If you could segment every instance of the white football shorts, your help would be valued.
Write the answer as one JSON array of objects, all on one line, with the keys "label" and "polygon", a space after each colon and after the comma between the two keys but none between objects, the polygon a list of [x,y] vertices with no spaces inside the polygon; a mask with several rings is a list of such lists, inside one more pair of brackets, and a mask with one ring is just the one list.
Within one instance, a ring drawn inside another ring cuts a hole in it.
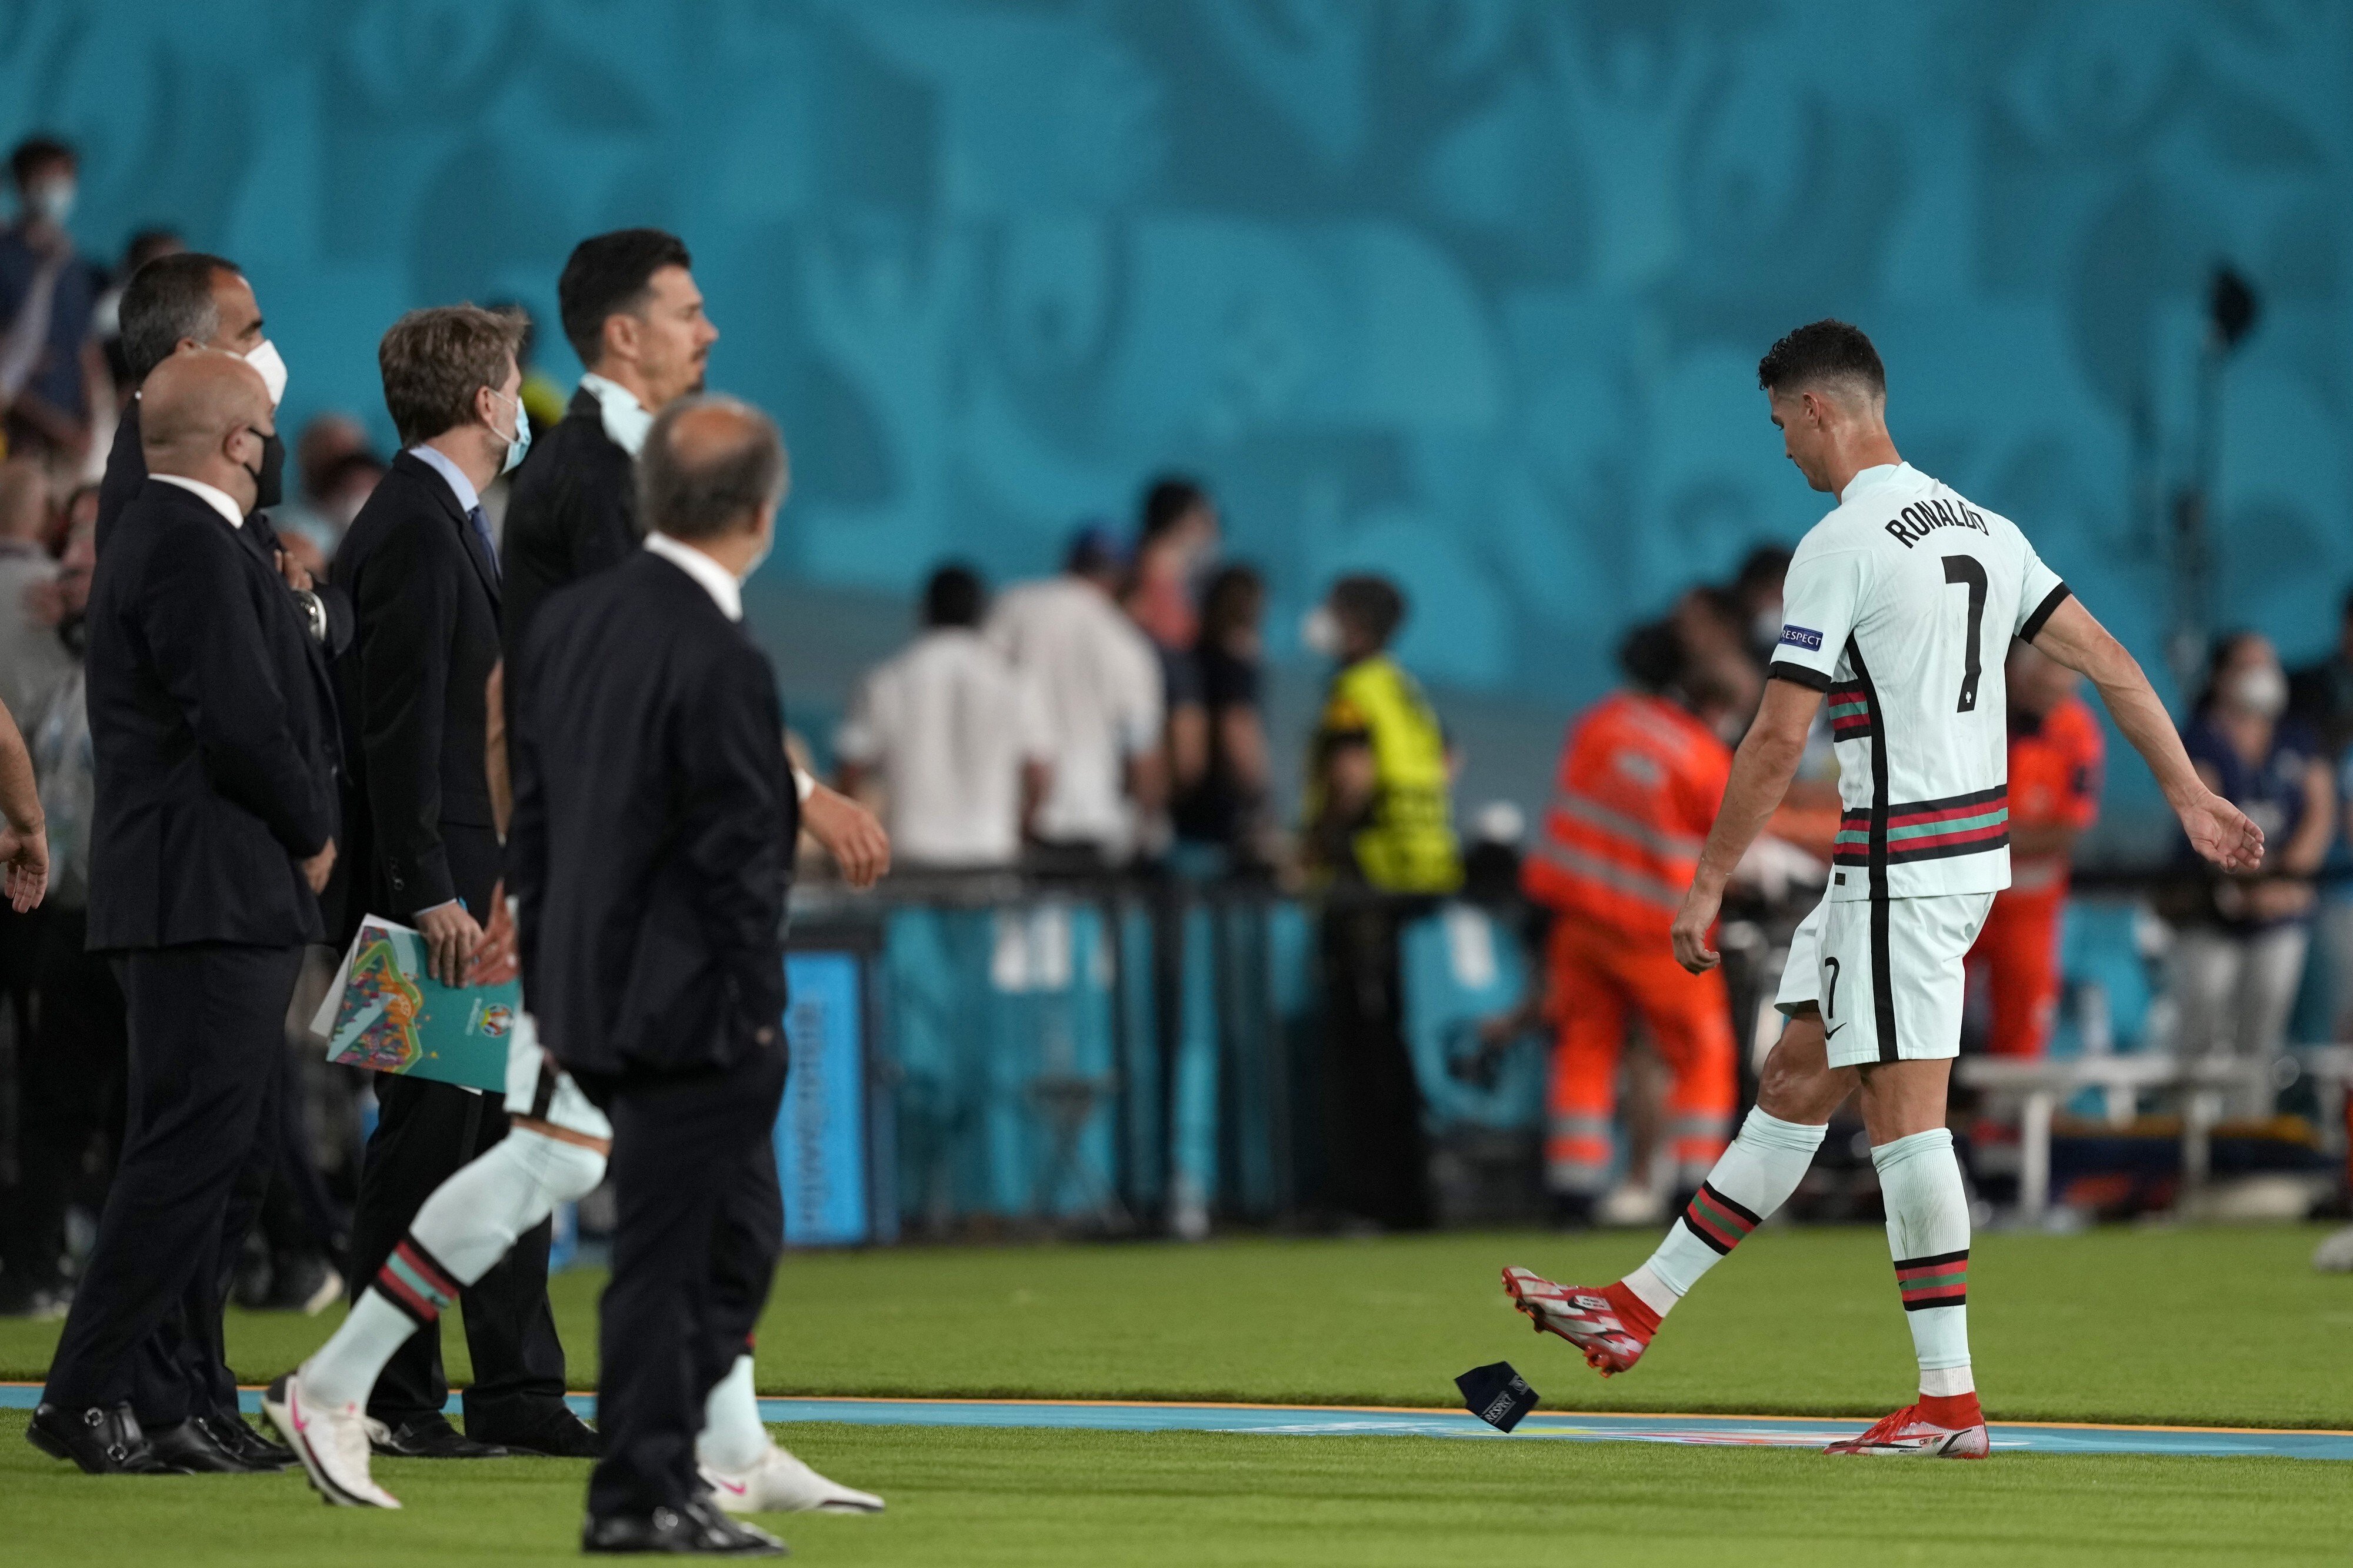
[{"label": "white football shorts", "polygon": [[1915,898],[1831,900],[1826,896],[1796,931],[1775,1002],[1778,1009],[1792,1016],[1811,1004],[1823,1017],[1829,1065],[1833,1068],[1898,1060],[1950,1058],[1957,1057],[1966,985],[1964,962],[1987,918],[1995,894],[1982,892]]},{"label": "white football shorts", "polygon": [[528,1013],[519,1013],[509,1047],[504,1108],[511,1116],[526,1117],[582,1135],[607,1141],[613,1137],[610,1121],[537,1041],[535,1021]]}]

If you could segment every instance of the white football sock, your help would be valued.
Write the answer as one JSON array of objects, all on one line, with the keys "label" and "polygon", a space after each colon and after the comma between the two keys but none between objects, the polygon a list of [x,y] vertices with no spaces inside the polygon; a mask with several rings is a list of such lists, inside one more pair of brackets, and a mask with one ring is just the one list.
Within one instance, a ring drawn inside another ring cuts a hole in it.
[{"label": "white football sock", "polygon": [[1966,1290],[1970,1228],[1968,1198],[1948,1129],[1938,1128],[1905,1137],[1871,1150],[1884,1204],[1890,1247],[1920,1370],[1922,1394],[1947,1397],[1974,1392],[1966,1320]]},{"label": "white football sock", "polygon": [[520,1236],[549,1216],[556,1203],[584,1197],[602,1178],[605,1156],[592,1150],[517,1128],[498,1144],[451,1175],[421,1205],[408,1233],[333,1335],[301,1368],[302,1385],[312,1399],[330,1405],[366,1400],[385,1365],[412,1334],[433,1321],[463,1286],[470,1285],[502,1258]]},{"label": "white football sock", "polygon": [[725,1473],[741,1473],[758,1460],[770,1443],[770,1435],[758,1415],[754,1374],[754,1358],[748,1353],[740,1356],[725,1376],[712,1388],[707,1399],[704,1426],[696,1442],[697,1462]]},{"label": "white football sock", "polygon": [[1647,1262],[1624,1279],[1625,1286],[1662,1318],[1722,1258],[1785,1203],[1807,1172],[1826,1131],[1825,1125],[1791,1123],[1771,1116],[1760,1108],[1752,1109],[1735,1141],[1715,1164],[1699,1192]]}]

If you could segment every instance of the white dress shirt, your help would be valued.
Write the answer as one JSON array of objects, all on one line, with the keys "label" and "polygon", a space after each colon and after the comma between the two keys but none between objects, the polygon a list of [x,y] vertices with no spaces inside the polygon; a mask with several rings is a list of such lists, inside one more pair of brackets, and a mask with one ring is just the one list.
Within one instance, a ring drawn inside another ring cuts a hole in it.
[{"label": "white dress shirt", "polygon": [[480,497],[473,483],[455,461],[434,447],[421,444],[407,449],[408,453],[431,468],[448,483],[462,512],[470,512],[481,505]]},{"label": "white dress shirt", "polygon": [[1032,679],[1042,698],[1052,739],[1052,784],[1035,822],[1039,837],[1050,842],[1096,845],[1115,863],[1134,852],[1141,828],[1126,790],[1125,769],[1129,759],[1158,747],[1164,710],[1161,672],[1153,647],[1103,591],[1078,577],[1065,575],[1013,586],[999,596],[986,627],[987,638]]},{"label": "white dress shirt", "polygon": [[227,493],[207,483],[180,475],[150,472],[151,477],[163,482],[179,487],[203,499],[234,528],[242,529],[245,515]]}]

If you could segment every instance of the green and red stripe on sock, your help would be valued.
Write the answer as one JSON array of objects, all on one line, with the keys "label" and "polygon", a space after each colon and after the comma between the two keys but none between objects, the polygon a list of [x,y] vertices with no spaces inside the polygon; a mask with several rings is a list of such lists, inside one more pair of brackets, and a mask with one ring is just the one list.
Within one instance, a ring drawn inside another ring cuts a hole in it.
[{"label": "green and red stripe on sock", "polygon": [[411,1237],[404,1237],[379,1272],[375,1286],[389,1300],[420,1324],[428,1326],[438,1321],[438,1313],[457,1299],[460,1289],[445,1268]]},{"label": "green and red stripe on sock", "polygon": [[1963,1250],[1895,1262],[1894,1268],[1905,1311],[1965,1305],[1968,1251]]},{"label": "green and red stripe on sock", "polygon": [[1758,1215],[1704,1182],[1683,1213],[1683,1223],[1698,1237],[1719,1255],[1726,1255],[1761,1222]]}]

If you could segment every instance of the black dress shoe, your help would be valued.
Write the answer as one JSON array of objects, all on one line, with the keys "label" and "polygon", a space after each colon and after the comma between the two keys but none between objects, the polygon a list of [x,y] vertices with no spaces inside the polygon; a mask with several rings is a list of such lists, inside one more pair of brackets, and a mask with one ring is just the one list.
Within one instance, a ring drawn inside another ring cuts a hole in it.
[{"label": "black dress shoe", "polygon": [[291,1449],[271,1442],[237,1417],[217,1414],[198,1418],[207,1432],[223,1449],[256,1468],[277,1471],[291,1469],[299,1461]]},{"label": "black dress shoe", "polygon": [[564,1404],[548,1404],[468,1417],[469,1432],[516,1453],[543,1457],[596,1458],[604,1453],[601,1436]]},{"label": "black dress shoe", "polygon": [[70,1460],[89,1474],[172,1474],[172,1468],[157,1458],[127,1403],[111,1407],[68,1408],[43,1402],[37,1407],[26,1431],[27,1440],[54,1458]]},{"label": "black dress shoe", "polygon": [[275,1470],[277,1466],[248,1460],[227,1448],[202,1417],[192,1417],[185,1421],[148,1434],[148,1443],[154,1456],[175,1472],[193,1474],[216,1473],[258,1473]]},{"label": "black dress shoe", "polygon": [[617,1515],[587,1518],[583,1529],[582,1551],[592,1553],[647,1553],[747,1557],[788,1556],[790,1548],[774,1536],[727,1516],[707,1499],[698,1499],[681,1509],[659,1508],[647,1516]]},{"label": "black dress shoe", "polygon": [[371,1442],[372,1451],[379,1456],[445,1459],[480,1459],[510,1457],[510,1449],[479,1441],[457,1431],[444,1417],[434,1415],[391,1427],[384,1438]]}]

